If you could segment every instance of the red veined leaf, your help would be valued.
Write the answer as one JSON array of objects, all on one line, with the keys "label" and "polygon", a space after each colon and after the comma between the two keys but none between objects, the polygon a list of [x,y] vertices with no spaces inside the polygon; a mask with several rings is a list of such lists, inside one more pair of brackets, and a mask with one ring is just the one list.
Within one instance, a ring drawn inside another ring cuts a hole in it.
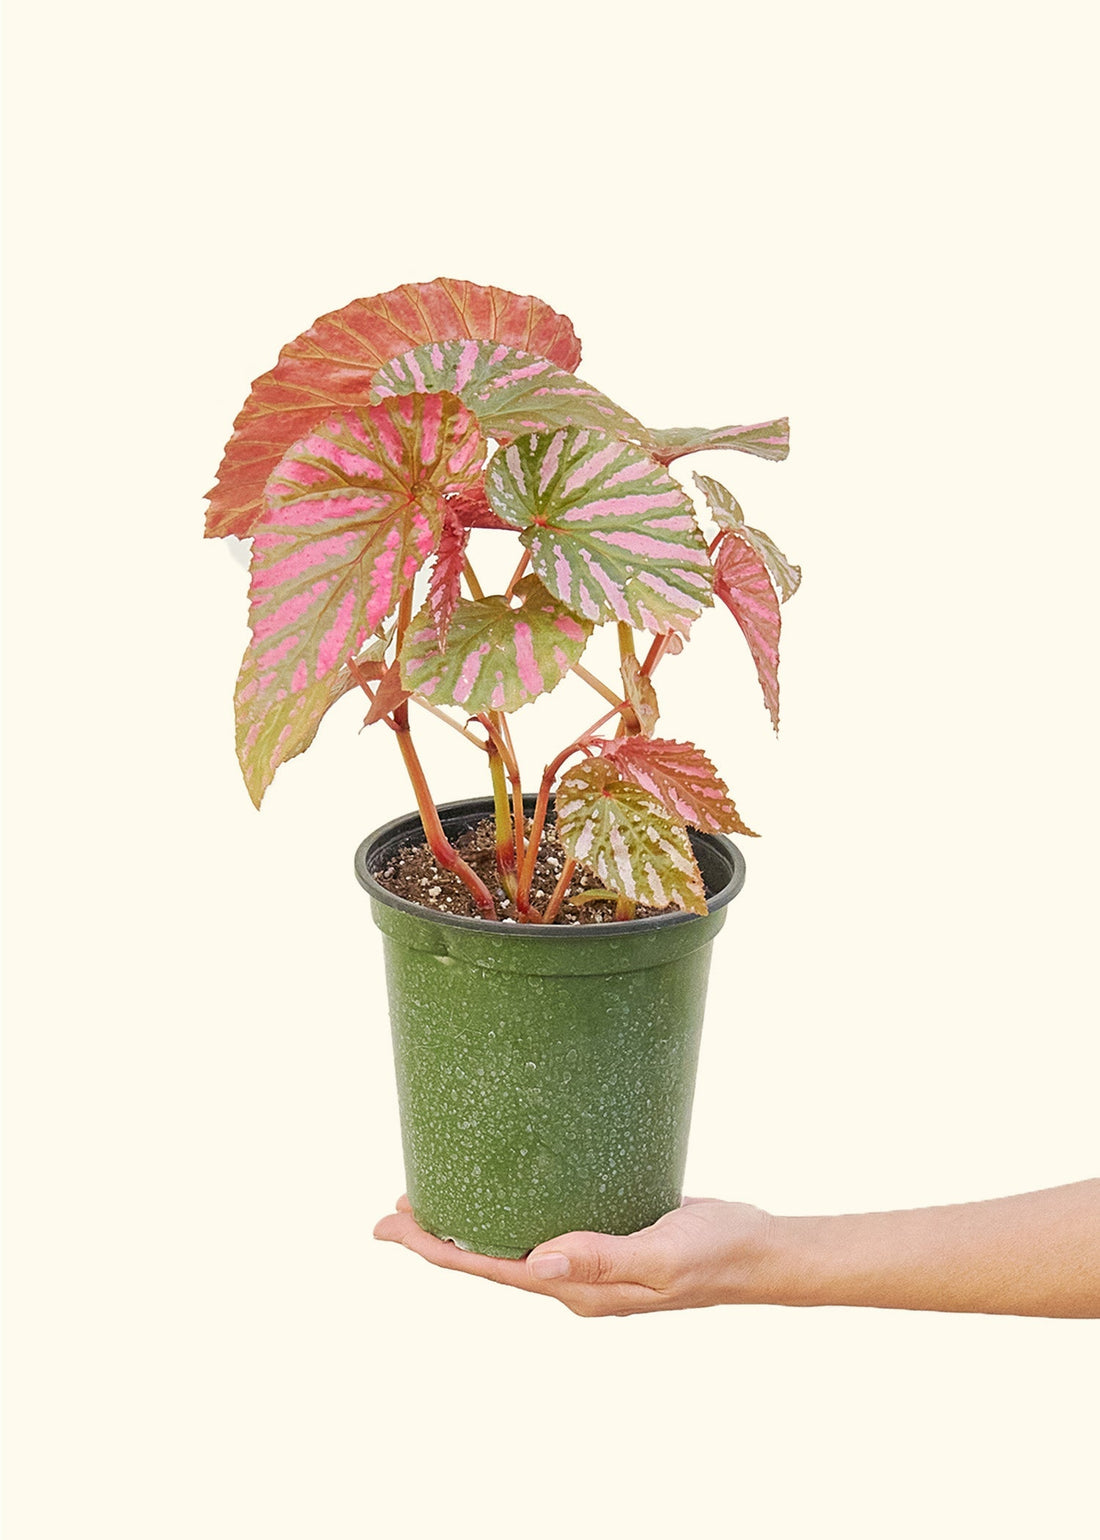
[{"label": "red veined leaf", "polygon": [[580,615],[595,622],[616,620],[657,633],[672,629],[686,633],[703,608],[711,604],[712,572],[690,499],[666,470],[637,446],[590,428],[569,428],[549,434],[525,436],[494,454],[486,473],[486,493],[495,512],[520,529],[534,568],[549,590]]},{"label": "red veined leaf", "polygon": [[462,523],[452,506],[448,504],[443,511],[443,530],[429,582],[427,605],[441,648],[445,646],[449,624],[455,608],[461,597],[461,583],[464,566],[464,555],[469,537],[469,528]]},{"label": "red veined leaf", "polygon": [[728,790],[705,753],[690,743],[643,736],[628,737],[600,742],[602,756],[611,760],[622,777],[635,783],[653,795],[679,820],[707,832],[734,832],[751,836],[755,833],[744,824],[728,794]]},{"label": "red veined leaf", "polygon": [[263,516],[262,493],[271,472],[293,443],[306,435],[330,408],[367,404],[372,373],[394,356],[420,344],[462,337],[485,338],[536,353],[569,372],[580,362],[580,347],[570,321],[536,298],[442,277],[431,283],[404,285],[388,293],[357,300],[318,319],[306,332],[284,347],[274,368],[256,380],[235,424],[210,497],[205,534],[248,536]]},{"label": "red veined leaf", "polygon": [[477,474],[483,445],[474,417],[455,397],[409,397],[335,416],[293,447],[268,481],[269,510],[254,536],[250,598],[252,640],[241,667],[236,696],[238,754],[251,796],[257,807],[279,764],[309,741],[331,700],[331,675],[396,606],[421,564],[434,550],[441,534],[444,490]]},{"label": "red veined leaf", "polygon": [[697,427],[648,430],[647,444],[654,457],[666,465],[683,455],[713,449],[738,450],[773,461],[785,460],[789,452],[789,419],[785,418],[744,426],[729,426],[711,430]]},{"label": "red veined leaf", "polygon": [[547,359],[494,341],[467,339],[424,345],[392,359],[374,375],[372,400],[419,392],[449,391],[458,395],[476,415],[485,434],[505,443],[522,433],[543,432],[559,427],[590,426],[622,437],[642,439],[646,433],[640,422],[598,391]]},{"label": "red veined leaf", "polygon": [[364,726],[368,726],[392,714],[409,696],[410,692],[403,687],[399,669],[394,662],[383,673],[374,698],[364,719]]},{"label": "red veined leaf", "polygon": [[655,689],[649,677],[641,672],[641,665],[636,657],[628,656],[622,660],[620,669],[624,691],[624,697],[634,710],[641,732],[648,735],[654,728],[659,717],[659,708]]},{"label": "red veined leaf", "polygon": [[728,532],[722,538],[715,554],[715,593],[734,615],[749,645],[767,706],[776,730],[779,722],[778,650],[781,625],[779,602],[763,560],[739,534]]},{"label": "red veined leaf", "polygon": [[593,757],[571,768],[560,780],[556,795],[556,832],[568,855],[590,869],[607,888],[641,904],[662,908],[672,905],[702,914],[707,913],[704,885],[683,823],[672,817],[664,805],[635,782],[620,777],[614,764],[605,757]]},{"label": "red veined leaf", "polygon": [[446,647],[441,649],[428,605],[410,622],[400,659],[404,686],[438,704],[458,705],[472,714],[486,710],[511,711],[555,687],[580,659],[593,625],[579,618],[547,592],[536,576],[531,573],[517,584],[514,596],[521,602],[515,607],[501,594],[478,601],[461,598],[453,611]]},{"label": "red veined leaf", "polygon": [[477,483],[465,490],[448,496],[447,503],[466,528],[490,528],[498,530],[512,531],[513,526],[500,519],[492,510],[486,497],[483,479],[479,479]]},{"label": "red veined leaf", "polygon": [[699,490],[703,492],[713,517],[721,529],[735,532],[753,548],[763,561],[782,601],[789,600],[801,583],[801,569],[787,558],[764,532],[747,525],[739,504],[729,489],[713,478],[693,472],[693,478]]}]

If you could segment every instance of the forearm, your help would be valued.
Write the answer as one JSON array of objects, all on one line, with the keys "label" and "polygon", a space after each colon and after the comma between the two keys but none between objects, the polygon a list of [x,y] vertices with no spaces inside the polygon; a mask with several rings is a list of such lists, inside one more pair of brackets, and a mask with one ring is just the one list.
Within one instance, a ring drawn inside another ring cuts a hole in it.
[{"label": "forearm", "polygon": [[1064,1317],[1100,1317],[1100,1179],[1096,1179],[1053,1189],[981,1202],[915,1210],[822,1217],[775,1218],[767,1251],[757,1273],[760,1301],[793,1305],[834,1305]]}]

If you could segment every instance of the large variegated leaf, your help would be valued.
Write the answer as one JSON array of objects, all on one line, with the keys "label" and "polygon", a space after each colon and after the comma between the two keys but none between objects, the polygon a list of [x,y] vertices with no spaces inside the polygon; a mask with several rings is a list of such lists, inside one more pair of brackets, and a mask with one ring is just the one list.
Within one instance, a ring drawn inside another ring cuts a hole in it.
[{"label": "large variegated leaf", "polygon": [[644,438],[646,431],[639,422],[604,395],[549,360],[493,341],[465,339],[422,346],[392,359],[373,376],[373,400],[414,392],[448,391],[458,395],[477,416],[484,433],[497,440],[508,441],[522,433],[539,432],[572,425],[595,427],[624,438]]},{"label": "large variegated leaf", "polygon": [[511,711],[555,687],[578,662],[593,628],[590,622],[578,618],[548,592],[533,573],[516,584],[515,597],[520,601],[515,607],[501,594],[479,601],[460,599],[452,615],[445,649],[441,649],[429,605],[420,610],[409,626],[400,660],[404,685],[434,703],[460,706],[471,714],[486,710]]},{"label": "large variegated leaf", "polygon": [[648,675],[642,673],[641,665],[636,657],[627,655],[622,661],[620,670],[624,691],[624,699],[632,706],[642,734],[651,733],[659,717],[659,707],[655,689]]},{"label": "large variegated leaf", "polygon": [[713,516],[722,530],[735,532],[753,548],[763,561],[782,601],[788,600],[797,589],[801,581],[801,569],[787,558],[764,532],[747,525],[739,503],[730,490],[713,478],[693,472],[694,483],[704,495]]},{"label": "large variegated leaf", "polygon": [[789,452],[789,419],[785,418],[744,426],[729,426],[711,430],[697,427],[648,430],[647,443],[654,457],[666,465],[687,454],[714,449],[738,450],[773,461],[785,460]]},{"label": "large variegated leaf", "polygon": [[696,524],[692,502],[667,471],[637,446],[588,428],[569,428],[549,434],[527,435],[495,453],[486,474],[486,492],[495,513],[523,531],[521,537],[530,552],[532,566],[549,590],[580,615],[594,622],[618,620],[657,633],[672,629],[686,633],[703,608],[712,604],[712,574],[704,540]]},{"label": "large variegated leaf", "polygon": [[442,277],[431,283],[410,284],[381,295],[359,299],[318,319],[309,329],[282,349],[276,367],[256,380],[235,424],[210,497],[205,534],[249,536],[263,515],[262,494],[270,473],[295,441],[305,436],[332,407],[355,407],[367,404],[373,371],[398,354],[423,343],[460,338],[489,339],[538,354],[570,372],[580,360],[580,347],[570,322],[539,299]]},{"label": "large variegated leaf", "polygon": [[619,774],[652,794],[679,820],[708,832],[735,832],[751,836],[754,832],[745,825],[709,758],[693,744],[644,736],[634,735],[601,743],[601,754],[613,762]]},{"label": "large variegated leaf", "polygon": [[722,538],[715,557],[715,593],[729,608],[737,621],[749,645],[767,706],[776,730],[779,722],[778,650],[781,625],[779,602],[763,560],[751,546],[736,533],[728,532]]},{"label": "large variegated leaf", "polygon": [[706,914],[705,888],[683,824],[671,816],[664,805],[635,782],[621,778],[611,760],[596,756],[570,769],[561,779],[556,796],[556,831],[566,852],[596,874],[607,888],[639,903],[660,908],[671,905]]},{"label": "large variegated leaf", "polygon": [[252,640],[242,664],[236,695],[238,753],[249,791],[257,807],[278,765],[308,742],[332,700],[332,679],[345,661],[389,615],[441,537],[444,489],[477,475],[483,446],[473,415],[453,396],[416,396],[333,417],[299,443],[273,473],[268,486],[269,510],[254,537],[250,597]]}]

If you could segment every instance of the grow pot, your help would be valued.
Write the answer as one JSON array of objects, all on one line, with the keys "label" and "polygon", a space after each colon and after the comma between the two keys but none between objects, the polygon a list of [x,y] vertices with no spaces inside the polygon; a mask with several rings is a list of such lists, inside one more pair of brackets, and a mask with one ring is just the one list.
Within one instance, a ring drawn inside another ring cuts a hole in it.
[{"label": "grow pot", "polygon": [[[677,913],[599,925],[521,925],[443,915],[388,892],[374,878],[400,848],[424,839],[416,813],[387,824],[359,845],[354,866],[383,935],[408,1196],[421,1227],[468,1250],[515,1259],[545,1240],[575,1229],[624,1234],[646,1227],[680,1202],[712,941],[724,923],[726,906],[744,884],[744,857],[721,836],[691,833],[709,899],[707,916]],[[491,798],[446,803],[438,811],[450,839],[494,812]]]}]

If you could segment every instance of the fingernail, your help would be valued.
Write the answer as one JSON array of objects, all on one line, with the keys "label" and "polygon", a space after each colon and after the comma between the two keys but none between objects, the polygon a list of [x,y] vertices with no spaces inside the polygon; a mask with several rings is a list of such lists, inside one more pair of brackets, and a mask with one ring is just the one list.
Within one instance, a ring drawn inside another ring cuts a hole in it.
[{"label": "fingernail", "polygon": [[564,1254],[551,1252],[540,1254],[532,1257],[529,1262],[530,1270],[533,1276],[540,1279],[547,1279],[564,1277],[568,1274],[570,1265],[569,1260]]}]

